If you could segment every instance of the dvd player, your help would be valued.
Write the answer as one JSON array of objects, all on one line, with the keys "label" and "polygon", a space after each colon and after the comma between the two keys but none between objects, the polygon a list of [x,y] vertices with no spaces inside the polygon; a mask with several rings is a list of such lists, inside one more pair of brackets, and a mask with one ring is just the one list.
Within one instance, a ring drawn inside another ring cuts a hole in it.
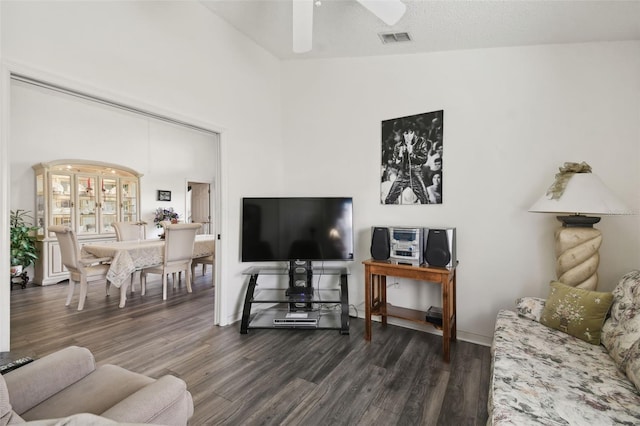
[{"label": "dvd player", "polygon": [[308,327],[317,327],[318,319],[318,314],[315,312],[279,312],[273,320],[274,326],[285,326],[289,327],[293,326]]}]

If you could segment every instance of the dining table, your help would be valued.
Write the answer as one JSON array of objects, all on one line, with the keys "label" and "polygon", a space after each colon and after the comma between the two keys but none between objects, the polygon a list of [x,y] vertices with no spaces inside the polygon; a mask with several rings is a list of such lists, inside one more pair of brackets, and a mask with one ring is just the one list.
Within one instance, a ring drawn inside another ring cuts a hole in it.
[{"label": "dining table", "polygon": [[[126,296],[132,273],[148,267],[159,265],[163,263],[165,241],[161,239],[143,239],[142,240],[114,241],[86,244],[81,247],[81,257],[86,258],[111,258],[110,267],[107,273],[106,277],[109,282],[120,289],[120,300],[119,307],[123,308],[126,303]],[[212,256],[215,252],[215,235],[209,234],[196,235],[194,245],[193,258]]]}]

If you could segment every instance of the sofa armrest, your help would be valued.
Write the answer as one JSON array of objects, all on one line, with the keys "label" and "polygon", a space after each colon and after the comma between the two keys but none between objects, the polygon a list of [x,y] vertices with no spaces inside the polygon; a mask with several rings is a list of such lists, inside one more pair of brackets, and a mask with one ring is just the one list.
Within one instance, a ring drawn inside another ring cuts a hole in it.
[{"label": "sofa armrest", "polygon": [[48,398],[81,379],[95,370],[95,360],[93,355],[88,349],[75,346],[71,346],[43,357],[10,372],[4,375],[11,404],[15,412],[21,414],[37,405]]},{"label": "sofa armrest", "polygon": [[192,396],[187,390],[185,382],[177,377],[166,375],[139,390],[104,412],[101,416],[120,422],[146,423],[159,424],[186,425],[194,410]]},{"label": "sofa armrest", "polygon": [[89,425],[94,426],[145,426],[141,424],[125,423],[117,422],[103,417],[88,413],[82,413],[78,414],[75,414],[68,417],[62,418],[38,420],[28,422],[28,426],[85,426]]}]

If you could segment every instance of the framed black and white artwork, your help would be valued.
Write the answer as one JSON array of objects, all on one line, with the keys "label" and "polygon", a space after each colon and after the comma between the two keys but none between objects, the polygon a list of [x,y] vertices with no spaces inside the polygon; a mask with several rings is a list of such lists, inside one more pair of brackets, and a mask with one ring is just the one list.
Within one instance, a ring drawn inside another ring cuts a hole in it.
[{"label": "framed black and white artwork", "polygon": [[442,204],[443,200],[442,186],[443,178],[443,110],[386,120],[381,123],[382,146],[381,155],[381,204]]},{"label": "framed black and white artwork", "polygon": [[165,190],[158,190],[157,193],[157,200],[160,201],[171,201],[171,191]]}]

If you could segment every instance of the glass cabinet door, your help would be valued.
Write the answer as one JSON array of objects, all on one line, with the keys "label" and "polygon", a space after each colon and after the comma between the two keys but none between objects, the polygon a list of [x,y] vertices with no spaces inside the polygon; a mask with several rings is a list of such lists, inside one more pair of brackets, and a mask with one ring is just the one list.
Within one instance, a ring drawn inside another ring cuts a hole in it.
[{"label": "glass cabinet door", "polygon": [[45,199],[46,201],[44,182],[45,177],[44,172],[41,172],[36,175],[36,200],[35,223],[36,228],[37,226],[36,235],[39,236],[44,236],[45,228],[45,220],[46,216],[45,209]]},{"label": "glass cabinet door", "polygon": [[77,175],[77,207],[76,211],[78,216],[77,229],[78,234],[94,234],[98,232],[97,225],[97,180],[96,176]]},{"label": "glass cabinet door", "polygon": [[121,213],[122,221],[129,222],[134,222],[138,220],[138,206],[137,202],[138,198],[138,181],[136,180],[121,179]]},{"label": "glass cabinet door", "polygon": [[72,223],[72,208],[73,206],[72,175],[53,173],[50,175],[51,179],[51,187],[50,224],[57,225],[73,226]]},{"label": "glass cabinet door", "polygon": [[101,178],[101,199],[100,203],[101,211],[101,229],[100,233],[114,233],[113,223],[117,221],[118,206],[117,193],[117,179],[113,178]]}]

